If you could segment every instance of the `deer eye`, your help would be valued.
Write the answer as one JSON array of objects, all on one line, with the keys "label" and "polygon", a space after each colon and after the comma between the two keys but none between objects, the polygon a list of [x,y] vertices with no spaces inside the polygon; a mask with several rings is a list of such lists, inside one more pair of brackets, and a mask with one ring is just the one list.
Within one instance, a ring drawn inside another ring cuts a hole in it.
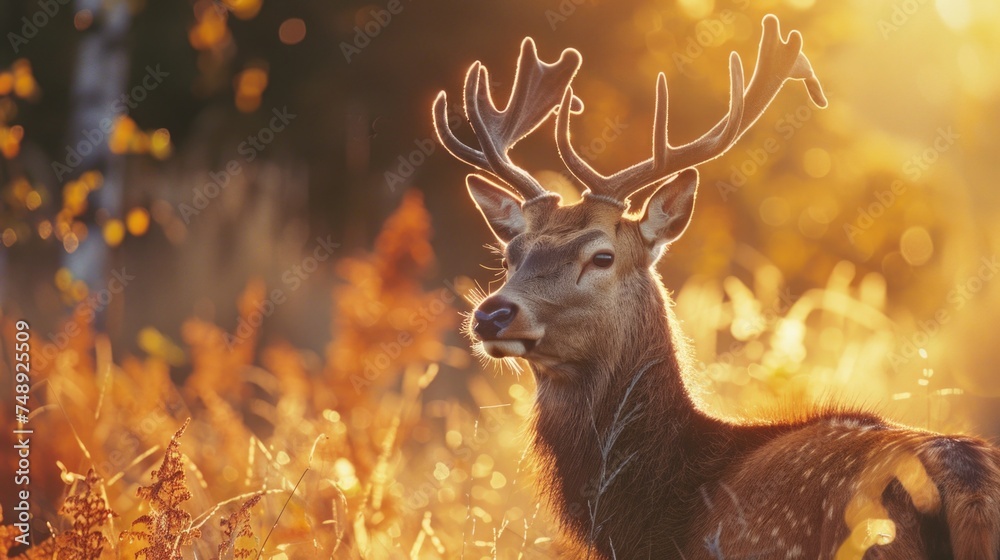
[{"label": "deer eye", "polygon": [[609,252],[599,252],[592,257],[592,263],[596,266],[600,268],[608,268],[613,264],[614,260],[614,255]]}]

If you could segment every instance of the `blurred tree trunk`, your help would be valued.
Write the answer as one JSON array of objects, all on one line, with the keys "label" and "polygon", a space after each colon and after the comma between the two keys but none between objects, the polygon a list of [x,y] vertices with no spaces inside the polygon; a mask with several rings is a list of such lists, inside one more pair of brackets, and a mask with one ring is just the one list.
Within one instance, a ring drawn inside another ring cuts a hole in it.
[{"label": "blurred tree trunk", "polygon": [[[106,120],[102,129],[102,121],[120,116],[127,106],[120,101],[129,75],[129,52],[127,46],[127,37],[131,21],[131,13],[127,0],[76,0],[73,7],[76,13],[86,10],[93,15],[93,23],[83,31],[78,45],[75,71],[71,85],[68,145],[80,154],[81,161],[66,179],[75,179],[87,171],[97,171],[103,176],[103,186],[89,196],[89,211],[83,216],[89,232],[76,251],[66,255],[64,264],[75,277],[85,281],[91,292],[104,288],[111,264],[110,252],[96,219],[99,212],[107,218],[121,218],[123,202],[123,157],[110,153]],[[84,143],[90,145],[90,150],[77,150],[77,146]]]}]

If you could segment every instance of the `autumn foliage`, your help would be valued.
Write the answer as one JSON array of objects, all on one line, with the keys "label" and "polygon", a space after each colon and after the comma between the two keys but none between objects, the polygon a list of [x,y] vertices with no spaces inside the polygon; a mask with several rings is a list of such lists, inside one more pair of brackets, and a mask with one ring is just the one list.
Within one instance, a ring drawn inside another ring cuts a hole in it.
[{"label": "autumn foliage", "polygon": [[[464,353],[441,342],[457,324],[456,296],[446,284],[428,291],[420,284],[434,262],[429,217],[416,193],[409,194],[387,222],[373,253],[341,258],[335,265],[333,335],[325,359],[280,341],[262,344],[256,332],[242,339],[211,323],[193,317],[183,326],[183,358],[192,368],[181,382],[174,380],[170,363],[179,348],[161,335],[145,345],[147,356],[125,356],[114,362],[106,337],[93,334],[85,317],[70,317],[81,334],[36,374],[36,396],[46,404],[30,425],[48,436],[39,454],[60,460],[40,462],[37,487],[46,500],[37,515],[52,529],[49,538],[10,558],[107,558],[167,560],[191,557],[256,558],[265,539],[264,557],[355,557],[376,546],[399,550],[403,527],[413,539],[441,546],[429,516],[416,511],[403,517],[398,477],[403,440],[419,427],[426,443],[432,430],[420,417],[421,394],[444,364],[463,365]],[[263,282],[250,281],[239,302],[240,313],[247,317],[267,292]],[[0,536],[4,559],[13,548],[13,528],[5,525]],[[62,492],[48,491],[59,478],[66,484]],[[87,474],[77,474],[70,465],[79,465]]]}]

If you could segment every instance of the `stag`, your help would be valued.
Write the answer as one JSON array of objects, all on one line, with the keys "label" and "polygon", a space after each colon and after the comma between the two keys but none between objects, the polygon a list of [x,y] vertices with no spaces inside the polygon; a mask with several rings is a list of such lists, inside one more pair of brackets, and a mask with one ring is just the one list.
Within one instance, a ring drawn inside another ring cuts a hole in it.
[{"label": "stag", "polygon": [[[698,182],[697,166],[722,155],[755,123],[787,80],[802,81],[816,106],[825,107],[826,99],[795,30],[783,39],[775,16],[766,16],[753,76],[745,86],[740,56],[731,56],[729,111],[700,138],[677,147],[669,142],[666,77],[658,74],[651,157],[610,175],[602,175],[575,151],[570,132],[571,116],[584,110],[570,85],[583,60],[578,50],[566,49],[554,64],[540,61],[533,40],[524,39],[509,100],[501,111],[493,100],[487,70],[479,61],[472,64],[465,80],[464,107],[476,144],[461,141],[448,126],[446,96],[441,91],[432,108],[438,139],[453,156],[479,170],[467,176],[468,191],[502,248],[506,283],[479,303],[467,325],[480,351],[493,358],[522,358],[529,363],[537,384],[530,437],[543,496],[550,502],[569,544],[583,555],[623,559],[847,558],[997,560],[1000,549],[1000,452],[979,438],[942,434],[905,427],[872,413],[841,407],[819,408],[780,420],[740,421],[709,415],[685,384],[691,373],[689,353],[655,265],[668,247],[682,236],[692,216]],[[565,204],[508,156],[515,143],[539,127],[555,112],[555,139],[562,162],[584,189],[580,202]]]}]

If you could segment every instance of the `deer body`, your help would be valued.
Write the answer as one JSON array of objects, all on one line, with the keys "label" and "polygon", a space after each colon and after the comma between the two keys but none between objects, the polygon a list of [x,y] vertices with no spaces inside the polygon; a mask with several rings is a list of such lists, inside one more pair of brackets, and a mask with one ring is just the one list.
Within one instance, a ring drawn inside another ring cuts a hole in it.
[{"label": "deer body", "polygon": [[[569,115],[583,110],[569,85],[580,63],[579,53],[568,49],[555,64],[541,63],[530,40],[524,42],[510,101],[501,112],[481,85],[488,82],[485,69],[474,63],[466,80],[465,109],[481,147],[466,146],[447,127],[445,97],[439,96],[434,109],[439,138],[453,155],[482,169],[523,195],[523,199],[479,173],[468,176],[469,192],[503,247],[507,282],[479,304],[468,325],[480,351],[495,358],[526,358],[537,380],[532,443],[542,488],[578,554],[623,559],[847,558],[997,560],[1000,553],[1000,452],[982,441],[962,436],[944,436],[898,426],[874,415],[844,410],[818,410],[802,417],[750,424],[716,418],[702,411],[686,385],[688,353],[655,266],[666,247],[680,237],[692,216],[698,177],[692,166],[725,152],[757,118],[787,79],[803,79],[817,105],[826,103],[795,31],[781,41],[775,17],[767,16],[755,73],[745,89],[738,56],[731,58],[732,95],[728,115],[700,139],[676,148],[666,140],[666,82],[659,78],[652,158],[613,175],[603,177],[574,153],[569,133]],[[559,151],[569,170],[587,187],[581,202],[566,206],[508,158],[507,151],[518,140],[539,126],[554,109]],[[654,184],[640,212],[629,212],[625,199]]]},{"label": "deer body", "polygon": [[[531,363],[538,384],[533,425],[533,446],[547,497],[575,541],[593,546],[608,558],[860,558],[864,551],[880,542],[879,531],[894,541],[878,547],[879,558],[910,560],[955,557],[994,560],[1000,542],[999,455],[985,443],[971,438],[939,436],[894,425],[875,415],[844,410],[819,411],[808,417],[779,423],[750,425],[723,421],[701,411],[686,386],[686,351],[658,276],[634,272],[614,284],[622,291],[605,294],[609,301],[624,303],[604,324],[590,325],[606,342],[576,363],[542,359]],[[970,509],[984,521],[979,528],[957,527],[969,554],[950,556],[948,530],[937,484],[940,479],[951,491],[953,506]],[[545,213],[552,232],[563,231],[586,219],[587,202],[576,206],[531,209],[537,220]],[[893,519],[894,530],[877,520]]]}]

